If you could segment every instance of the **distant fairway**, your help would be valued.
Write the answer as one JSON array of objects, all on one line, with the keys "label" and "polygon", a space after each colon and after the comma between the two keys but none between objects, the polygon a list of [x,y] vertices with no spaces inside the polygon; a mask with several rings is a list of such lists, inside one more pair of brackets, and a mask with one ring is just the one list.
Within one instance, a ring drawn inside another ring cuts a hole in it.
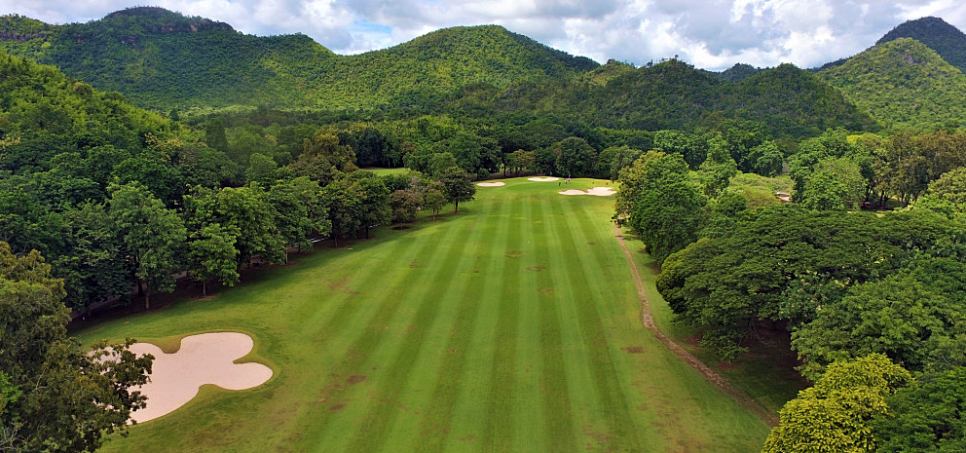
[{"label": "distant fairway", "polygon": [[582,451],[685,452],[758,452],[768,432],[768,426],[669,353],[641,324],[635,286],[610,221],[614,197],[561,196],[559,189],[591,189],[592,180],[577,180],[567,186],[509,178],[505,187],[479,188],[476,201],[460,205],[460,214],[453,216],[451,206],[436,223],[421,217],[420,223],[408,230],[376,229],[375,240],[355,242],[348,248],[318,251],[310,256],[292,256],[299,265],[262,272],[254,282],[223,291],[211,300],[185,301],[158,312],[100,324],[81,334],[84,340],[129,336],[171,344],[184,335],[215,330],[248,332],[256,341],[254,356],[276,373],[268,383],[253,390],[232,392],[206,387],[192,403],[174,413],[133,428],[129,437],[111,440],[104,451],[171,452],[205,451],[412,452],[468,451],[573,452]]}]

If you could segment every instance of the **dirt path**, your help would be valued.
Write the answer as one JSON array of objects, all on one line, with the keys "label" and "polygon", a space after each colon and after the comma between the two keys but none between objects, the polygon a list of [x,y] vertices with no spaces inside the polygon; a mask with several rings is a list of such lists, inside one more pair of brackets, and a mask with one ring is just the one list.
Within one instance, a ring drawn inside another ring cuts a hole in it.
[{"label": "dirt path", "polygon": [[703,363],[699,359],[669,338],[656,326],[640,273],[635,261],[625,242],[623,235],[616,223],[614,227],[616,237],[627,259],[634,280],[641,306],[641,320],[644,327],[650,331],[671,351],[680,359],[700,373],[709,381],[731,396],[738,402],[756,414],[771,426],[778,426],[778,416],[765,409],[762,405],[734,386],[726,379]]}]

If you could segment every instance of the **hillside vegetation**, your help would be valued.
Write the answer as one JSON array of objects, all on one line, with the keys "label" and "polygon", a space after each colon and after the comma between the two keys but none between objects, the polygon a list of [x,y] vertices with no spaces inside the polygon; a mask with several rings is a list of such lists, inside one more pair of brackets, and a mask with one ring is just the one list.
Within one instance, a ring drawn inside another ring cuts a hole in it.
[{"label": "hillside vegetation", "polygon": [[925,17],[920,19],[904,22],[893,29],[877,41],[877,45],[903,38],[912,38],[924,44],[935,51],[949,64],[966,72],[966,34],[938,17]]},{"label": "hillside vegetation", "polygon": [[338,56],[304,35],[259,37],[236,32],[230,25],[196,17],[188,17],[159,8],[131,8],[88,23],[54,26],[10,15],[0,20],[0,50],[60,67],[67,75],[87,81],[102,90],[120,91],[140,105],[164,110],[189,106],[221,107],[235,104],[327,108],[364,108],[409,99],[409,104],[446,94],[466,84],[483,83],[504,86],[513,83],[571,77],[598,65],[589,59],[570,56],[497,26],[461,27],[438,31],[389,49],[353,56]]},{"label": "hillside vegetation", "polygon": [[958,127],[966,116],[966,107],[960,102],[966,90],[966,75],[944,61],[937,53],[918,41],[905,38],[875,46],[860,54],[853,57],[840,66],[824,70],[819,74],[829,83],[842,91],[846,97],[887,126],[899,127],[932,128],[952,121]]}]

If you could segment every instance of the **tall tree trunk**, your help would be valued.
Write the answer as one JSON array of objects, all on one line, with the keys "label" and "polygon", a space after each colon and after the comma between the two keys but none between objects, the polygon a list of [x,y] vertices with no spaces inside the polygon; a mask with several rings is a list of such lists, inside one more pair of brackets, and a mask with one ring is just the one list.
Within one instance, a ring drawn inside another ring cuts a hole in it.
[{"label": "tall tree trunk", "polygon": [[454,213],[458,213],[458,201],[454,201]]},{"label": "tall tree trunk", "polygon": [[207,297],[206,288],[207,280],[203,280],[205,281],[202,281],[203,289],[203,298]]},{"label": "tall tree trunk", "polygon": [[145,309],[148,310],[150,309],[150,290],[146,290],[145,293]]}]

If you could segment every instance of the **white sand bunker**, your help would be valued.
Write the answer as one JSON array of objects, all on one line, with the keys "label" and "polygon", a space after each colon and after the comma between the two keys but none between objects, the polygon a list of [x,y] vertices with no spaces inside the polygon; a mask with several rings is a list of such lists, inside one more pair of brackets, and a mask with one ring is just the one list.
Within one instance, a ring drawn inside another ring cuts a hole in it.
[{"label": "white sand bunker", "polygon": [[237,364],[233,362],[249,353],[253,347],[253,339],[246,334],[234,332],[216,332],[189,336],[182,339],[180,350],[173,354],[166,354],[157,346],[147,343],[136,343],[129,349],[138,355],[151,354],[155,357],[150,382],[141,387],[131,389],[138,390],[148,397],[147,408],[132,412],[132,419],[140,423],[162,416],[175,410],[188,402],[195,396],[202,385],[211,384],[230,390],[245,390],[262,384],[272,377],[273,371],[265,365],[254,363]]},{"label": "white sand bunker", "polygon": [[559,192],[560,194],[565,195],[583,195],[606,196],[610,196],[616,193],[612,188],[608,187],[595,187],[586,191],[573,189]]},{"label": "white sand bunker", "polygon": [[496,187],[503,186],[506,184],[503,182],[480,182],[482,183],[477,183],[478,186],[483,187]]},{"label": "white sand bunker", "polygon": [[559,180],[559,178],[555,177],[532,177],[527,179],[530,181],[541,182],[550,182]]}]

